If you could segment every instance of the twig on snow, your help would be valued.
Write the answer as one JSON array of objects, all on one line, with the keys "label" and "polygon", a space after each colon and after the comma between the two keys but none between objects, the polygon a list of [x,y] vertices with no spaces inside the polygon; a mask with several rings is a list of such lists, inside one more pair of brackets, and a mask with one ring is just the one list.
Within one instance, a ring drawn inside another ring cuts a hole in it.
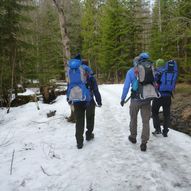
[{"label": "twig on snow", "polygon": [[44,174],[48,176],[52,176],[46,172],[42,166],[41,165],[41,169]]},{"label": "twig on snow", "polygon": [[11,145],[13,143],[9,140],[5,142],[1,144],[0,143],[0,147],[5,147]]},{"label": "twig on snow", "polygon": [[48,176],[62,176],[59,174],[51,174],[47,173],[43,167],[42,165],[41,168],[41,169],[44,174]]},{"label": "twig on snow", "polygon": [[44,123],[48,123],[54,120],[63,119],[65,118],[62,117],[58,117],[60,118],[54,118],[49,120],[43,121],[39,122],[41,121],[35,121],[31,120],[31,122],[38,124]]},{"label": "twig on snow", "polygon": [[14,148],[12,155],[11,165],[10,170],[10,175],[12,175],[13,162],[14,158],[15,149]]}]

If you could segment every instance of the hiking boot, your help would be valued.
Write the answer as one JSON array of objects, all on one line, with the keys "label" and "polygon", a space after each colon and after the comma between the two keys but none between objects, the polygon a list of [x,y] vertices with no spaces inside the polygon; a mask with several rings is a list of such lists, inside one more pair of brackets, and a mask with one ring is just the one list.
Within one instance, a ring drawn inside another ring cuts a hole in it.
[{"label": "hiking boot", "polygon": [[163,137],[168,137],[168,136],[167,133],[168,135],[168,130],[166,131],[163,130],[162,133]]},{"label": "hiking boot", "polygon": [[94,134],[92,133],[88,134],[90,133],[86,132],[86,140],[89,141],[93,139],[94,139]]},{"label": "hiking boot", "polygon": [[70,117],[68,117],[66,118],[68,122],[75,123],[76,122],[74,118]]},{"label": "hiking boot", "polygon": [[153,132],[151,133],[156,136],[157,135],[161,134],[161,131],[156,130]]},{"label": "hiking boot", "polygon": [[128,138],[131,143],[136,144],[137,141],[136,138],[134,138],[130,136]]},{"label": "hiking boot", "polygon": [[141,151],[146,151],[147,147],[146,143],[141,143],[140,147]]},{"label": "hiking boot", "polygon": [[82,149],[83,147],[83,143],[78,143],[77,146],[78,149]]},{"label": "hiking boot", "polygon": [[167,133],[163,133],[165,132],[162,133],[163,137],[168,137]]}]

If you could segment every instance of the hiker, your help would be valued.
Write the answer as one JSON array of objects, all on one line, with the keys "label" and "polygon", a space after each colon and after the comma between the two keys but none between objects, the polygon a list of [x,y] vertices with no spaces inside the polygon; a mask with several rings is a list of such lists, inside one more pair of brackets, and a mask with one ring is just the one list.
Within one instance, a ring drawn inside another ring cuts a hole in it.
[{"label": "hiker", "polygon": [[[87,74],[92,75],[93,73],[92,69],[89,67],[88,67],[87,63],[83,62],[85,63],[81,62],[81,56],[82,55],[78,54],[73,58],[80,61],[84,71],[86,72],[83,74],[86,79],[88,77],[86,76]],[[74,110],[74,106],[71,101],[69,102],[68,102],[71,108],[71,114],[68,118],[67,116],[67,121],[73,123],[75,123],[76,122]],[[67,74],[66,74],[67,76],[69,75]],[[69,87],[68,85],[67,87]]]},{"label": "hiker", "polygon": [[[125,100],[129,91],[131,84],[130,109],[130,134],[128,138],[131,143],[135,144],[138,141],[136,140],[137,134],[137,116],[140,109],[142,120],[143,125],[141,138],[142,140],[140,147],[141,151],[146,151],[147,147],[147,143],[149,139],[150,131],[149,123],[151,110],[151,99],[142,99],[142,93],[140,93],[140,89],[139,86],[140,84],[144,84],[142,88],[143,90],[144,85],[148,84],[152,86],[152,84],[154,80],[154,76],[152,64],[149,60],[150,57],[148,53],[143,52],[137,57],[133,60],[133,67],[128,70],[125,80],[120,104],[123,107],[125,103]],[[151,69],[151,72],[147,74],[147,72],[145,72],[145,79],[152,79],[150,80],[152,81],[148,80],[148,83],[140,83],[140,78],[138,69],[139,63],[145,63],[147,67],[147,65],[151,66],[150,71]]]},{"label": "hiker", "polygon": [[[173,60],[168,61],[166,64],[163,59],[159,59],[156,61],[156,65],[155,78],[158,85],[158,89],[161,95],[162,96],[158,99],[154,99],[152,103],[152,111],[153,125],[155,129],[155,131],[151,134],[156,135],[161,134],[165,137],[169,136],[168,135],[170,124],[170,111],[172,92],[175,88],[175,86],[177,78],[178,73],[177,66],[176,62]],[[164,119],[163,124],[163,128],[162,132],[161,129],[159,117],[159,110],[161,106],[163,109],[163,113]]]},{"label": "hiker", "polygon": [[[74,106],[74,110],[76,121],[76,131],[75,135],[77,143],[77,148],[80,149],[83,147],[83,143],[84,139],[83,136],[84,132],[85,120],[86,118],[86,128],[87,130],[85,134],[87,142],[93,139],[94,137],[94,132],[93,134],[94,127],[95,107],[97,102],[97,106],[100,107],[102,106],[102,102],[100,93],[99,92],[96,80],[93,75],[93,73],[91,69],[88,65],[88,61],[86,60],[81,61],[80,59],[81,65],[81,75],[85,75],[84,76],[80,76],[80,79],[85,78],[85,82],[81,80],[80,84],[81,83],[78,87],[82,87],[82,93],[85,92],[85,97],[82,99],[78,99],[76,96],[75,99],[71,98],[71,97],[73,93],[69,91],[70,87],[70,84],[72,84],[72,80],[74,80],[76,85],[78,82],[78,77],[75,79],[70,78],[70,81],[67,95],[69,103],[71,101]],[[94,99],[95,96],[95,101]]]}]

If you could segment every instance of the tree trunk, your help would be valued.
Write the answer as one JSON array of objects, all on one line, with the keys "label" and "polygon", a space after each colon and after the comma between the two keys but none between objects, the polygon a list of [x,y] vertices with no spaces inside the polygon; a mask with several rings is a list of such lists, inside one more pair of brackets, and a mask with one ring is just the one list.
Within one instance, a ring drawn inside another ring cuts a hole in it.
[{"label": "tree trunk", "polygon": [[63,59],[65,70],[66,71],[67,64],[67,60],[69,60],[71,56],[70,47],[70,41],[67,30],[66,22],[66,18],[63,5],[65,4],[61,3],[61,0],[53,0],[54,3],[57,9],[59,16],[60,27],[62,39],[63,49]]},{"label": "tree trunk", "polygon": [[117,83],[118,85],[119,81],[118,70],[118,67],[115,71],[115,83]]},{"label": "tree trunk", "polygon": [[[3,94],[3,60],[0,60],[1,61],[1,65],[0,66],[1,66],[0,73],[0,96],[4,95]],[[4,55],[2,55],[2,58],[4,58]]]},{"label": "tree trunk", "polygon": [[158,11],[159,21],[158,20],[159,24],[159,31],[162,32],[162,28],[161,15],[161,5],[160,0],[158,0],[158,7],[159,7]]},{"label": "tree trunk", "polygon": [[[66,74],[67,68],[67,59],[68,61],[71,57],[70,46],[70,41],[67,30],[66,20],[66,16],[64,10],[64,5],[63,1],[61,4],[61,0],[53,0],[54,3],[57,9],[59,16],[60,27],[62,39],[63,49],[63,59],[65,71]],[[72,122],[75,118],[74,113],[71,105],[71,114],[69,118]],[[68,81],[67,76],[65,74],[65,78],[68,83]],[[68,3],[70,3],[69,0]]]},{"label": "tree trunk", "polygon": [[9,100],[7,113],[9,113],[11,105],[12,97],[12,93],[14,84],[15,72],[15,68],[16,54],[16,48],[15,44],[13,44],[12,49],[10,53],[10,64],[12,67],[11,81],[11,85],[10,94]]},{"label": "tree trunk", "polygon": [[[159,27],[160,35],[162,35],[162,24],[161,11],[161,4],[160,0],[158,0],[158,8],[159,6],[158,11],[158,17],[159,21],[158,19]],[[163,52],[163,47],[161,47],[161,52]]]}]

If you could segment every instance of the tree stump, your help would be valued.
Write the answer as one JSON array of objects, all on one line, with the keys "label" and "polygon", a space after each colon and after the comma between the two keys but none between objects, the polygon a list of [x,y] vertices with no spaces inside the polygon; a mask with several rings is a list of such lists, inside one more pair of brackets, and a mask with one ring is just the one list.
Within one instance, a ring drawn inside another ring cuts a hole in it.
[{"label": "tree stump", "polygon": [[56,96],[55,92],[55,88],[52,86],[42,86],[40,89],[40,91],[43,97],[43,102],[46,103],[50,103],[55,100],[57,96]]}]

